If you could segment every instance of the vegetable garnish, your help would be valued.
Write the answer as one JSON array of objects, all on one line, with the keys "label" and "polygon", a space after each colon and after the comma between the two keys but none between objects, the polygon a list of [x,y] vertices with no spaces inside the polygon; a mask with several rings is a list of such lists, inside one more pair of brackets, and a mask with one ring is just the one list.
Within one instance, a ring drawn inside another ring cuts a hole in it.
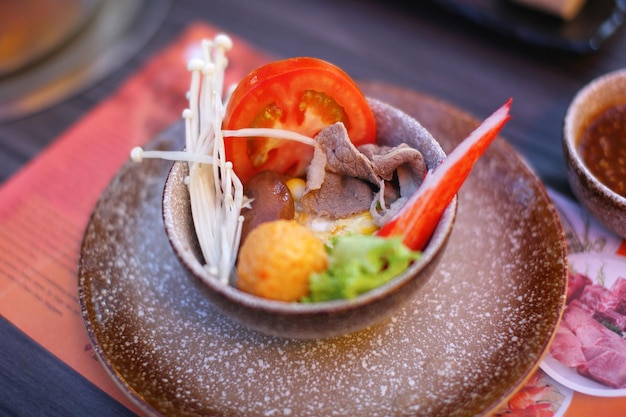
[{"label": "vegetable garnish", "polygon": [[[374,143],[376,134],[374,117],[369,105],[357,85],[344,71],[325,61],[316,58],[300,57],[273,62],[255,70],[241,80],[229,99],[224,121],[223,129],[266,128],[284,129],[313,138],[322,128],[341,121],[345,126],[352,142],[357,146],[368,143]],[[256,173],[269,169],[291,177],[302,176],[313,155],[313,147],[291,140],[283,140],[277,136],[259,140],[259,135],[249,134],[249,139],[226,140],[226,153],[228,160],[233,162],[235,171],[244,183]]]},{"label": "vegetable garnish", "polygon": [[225,52],[232,48],[232,41],[226,36],[217,36],[213,42],[202,42],[203,60],[192,59],[187,66],[192,73],[189,95],[189,109],[184,111],[186,139],[186,151],[193,155],[210,155],[213,159],[213,164],[208,164],[191,161],[189,167],[188,185],[193,219],[201,249],[210,274],[217,276],[222,282],[227,283],[231,272],[234,267],[241,231],[241,220],[240,211],[245,202],[242,183],[233,172],[231,163],[226,161],[223,136],[221,132],[221,123],[223,116],[223,103],[220,95],[223,90],[224,73],[227,63]]},{"label": "vegetable garnish", "polygon": [[459,190],[475,164],[498,134],[504,125],[510,118],[509,112],[512,99],[508,101],[480,124],[463,142],[459,144],[433,172],[428,174],[420,187],[393,218],[379,229],[377,235],[382,237],[401,236],[405,244],[413,250],[422,250],[430,238],[445,209]]},{"label": "vegetable garnish", "polygon": [[[243,194],[243,184],[233,170],[233,164],[226,159],[222,126],[225,106],[222,97],[224,82],[224,74],[227,63],[226,52],[232,48],[232,41],[228,36],[220,34],[212,41],[204,40],[201,46],[203,59],[192,59],[188,64],[188,68],[192,75],[188,97],[190,107],[182,112],[185,123],[186,149],[180,152],[158,151],[144,151],[140,146],[131,151],[131,158],[138,162],[145,158],[156,158],[189,162],[189,175],[185,180],[189,190],[193,220],[200,247],[206,263],[206,269],[209,275],[218,277],[222,283],[227,284],[234,269],[240,243],[242,222],[241,209],[249,202]],[[314,140],[297,133],[281,130],[254,129],[241,131],[227,131],[230,136],[245,135],[283,137],[310,147],[316,144]]]},{"label": "vegetable garnish", "polygon": [[405,246],[400,237],[384,238],[372,235],[344,235],[334,237],[328,245],[328,267],[326,271],[312,274],[310,278],[310,294],[302,300],[306,302],[316,302],[340,299],[352,299],[386,283],[407,269],[410,264],[421,256],[421,252],[412,251]]}]

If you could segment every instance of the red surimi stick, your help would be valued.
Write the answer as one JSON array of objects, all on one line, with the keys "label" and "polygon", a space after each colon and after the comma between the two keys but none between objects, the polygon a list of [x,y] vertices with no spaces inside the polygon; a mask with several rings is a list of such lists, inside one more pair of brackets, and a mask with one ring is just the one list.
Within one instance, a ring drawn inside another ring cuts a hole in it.
[{"label": "red surimi stick", "polygon": [[397,236],[402,236],[404,244],[414,250],[422,250],[426,245],[446,208],[457,193],[468,176],[477,160],[481,157],[506,123],[510,118],[509,112],[512,100],[510,98],[506,103],[485,120],[462,142],[457,146],[437,168],[427,175],[423,183],[393,218],[379,229],[377,235],[384,237]]}]

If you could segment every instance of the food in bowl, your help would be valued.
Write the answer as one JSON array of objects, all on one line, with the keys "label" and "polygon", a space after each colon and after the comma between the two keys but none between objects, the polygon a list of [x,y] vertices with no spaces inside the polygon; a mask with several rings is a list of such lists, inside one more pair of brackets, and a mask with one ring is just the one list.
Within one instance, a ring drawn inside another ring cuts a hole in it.
[{"label": "food in bowl", "polygon": [[[391,146],[377,144],[377,125],[372,106],[384,107],[363,96],[355,82],[344,72],[330,63],[314,58],[293,58],[271,63],[255,70],[238,84],[224,108],[217,92],[221,92],[228,39],[219,36],[214,43],[204,43],[205,61],[192,61],[189,66],[192,73],[189,109],[184,112],[187,139],[186,150],[173,156],[189,162],[187,181],[195,231],[206,267],[204,271],[207,280],[218,280],[265,299],[293,302],[314,302],[357,297],[382,285],[402,273],[418,258],[473,165],[509,118],[509,102],[497,111],[447,158],[429,159],[429,168],[424,163],[424,156],[416,149],[400,142]],[[246,192],[246,186],[257,181],[263,192]],[[134,150],[135,159],[154,155]],[[347,291],[343,287],[347,280],[353,282]],[[433,139],[420,125],[421,133]]]},{"label": "food in bowl", "polygon": [[[163,194],[163,223],[169,241],[183,269],[181,270],[213,307],[226,317],[252,330],[268,335],[300,339],[318,339],[345,335],[382,322],[412,299],[415,295],[434,275],[435,269],[444,256],[446,246],[453,229],[457,205],[456,197],[446,207],[418,260],[411,262],[408,268],[383,285],[363,293],[355,298],[308,302],[288,302],[259,297],[240,290],[234,284],[227,285],[210,273],[200,249],[191,212],[191,201],[186,180],[189,176],[189,163],[177,160],[173,165],[166,179]],[[406,140],[423,152],[429,167],[436,167],[446,156],[438,143],[413,118],[382,102],[369,99],[377,124],[377,142],[393,146]],[[353,260],[359,260],[360,256],[349,256]],[[344,275],[340,278],[350,281]]]},{"label": "food in bowl", "polygon": [[624,144],[626,144],[623,134],[626,122],[626,72],[622,69],[605,74],[593,80],[578,91],[569,105],[564,118],[562,139],[567,171],[567,177],[573,193],[585,208],[601,223],[609,230],[626,239],[626,197],[622,192],[624,185]]},{"label": "food in bowl", "polygon": [[606,186],[626,199],[626,103],[617,105],[611,106],[596,116],[584,130],[581,135],[578,145],[578,150],[584,163],[595,177]]}]

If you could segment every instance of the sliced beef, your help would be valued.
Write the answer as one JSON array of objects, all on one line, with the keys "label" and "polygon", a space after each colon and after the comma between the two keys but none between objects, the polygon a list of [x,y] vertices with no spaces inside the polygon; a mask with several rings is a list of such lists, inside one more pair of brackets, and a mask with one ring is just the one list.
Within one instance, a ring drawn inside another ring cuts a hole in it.
[{"label": "sliced beef", "polygon": [[592,318],[593,312],[577,300],[575,300],[565,309],[563,316],[563,321],[567,327],[573,331],[580,340],[582,345],[592,345],[596,340],[604,335],[603,329],[607,329]]},{"label": "sliced beef", "polygon": [[[370,184],[379,192],[369,192],[370,199],[367,207],[363,211],[380,205],[384,214],[386,208],[401,197],[408,197],[417,189],[423,180],[426,170],[424,159],[419,151],[403,144],[395,147],[372,145],[363,146],[358,149],[352,144],[342,123],[337,123],[322,130],[315,138],[319,145],[315,152],[313,160],[307,171],[307,189],[303,197],[307,202],[302,204],[306,210],[323,210],[324,214],[334,218],[347,217],[341,213],[356,214],[351,202],[347,207],[346,198],[355,194],[360,198],[364,196],[366,188],[351,181],[350,185],[355,184],[356,190],[347,190],[343,193],[337,192],[337,186],[341,185],[337,178],[328,179],[333,183],[325,184],[330,173],[362,180]],[[321,195],[330,200],[322,203]],[[335,213],[331,211],[336,209],[341,209]],[[357,200],[359,207],[362,200]],[[319,215],[323,212],[313,211]],[[349,182],[345,178],[342,182]]]},{"label": "sliced beef", "polygon": [[387,181],[392,181],[397,174],[400,191],[400,195],[404,197],[410,196],[419,187],[425,176],[427,169],[423,156],[417,149],[412,148],[406,144],[402,144],[395,147],[381,146],[374,144],[367,144],[357,148],[370,160],[377,175]]},{"label": "sliced beef", "polygon": [[340,218],[344,218],[368,210],[373,198],[373,192],[370,185],[366,182],[358,179],[330,172],[327,172],[324,181],[319,189],[307,192],[302,196],[301,203],[305,211],[328,217],[333,219]]},{"label": "sliced beef", "polygon": [[316,140],[325,154],[326,158],[326,165],[325,170],[369,181],[370,183],[378,185],[380,180],[370,160],[353,145],[348,136],[347,132],[343,123],[339,122],[325,128],[316,136]]},{"label": "sliced beef", "polygon": [[594,311],[601,312],[614,310],[617,305],[617,301],[618,301],[608,289],[599,285],[586,285],[584,288],[579,298],[580,302],[587,306],[590,309]]},{"label": "sliced beef", "polygon": [[415,166],[415,173],[417,177],[423,178],[425,171],[425,167],[423,157],[419,151],[404,144],[402,144],[396,147],[382,146],[375,144],[367,144],[359,147],[358,149],[371,163],[377,175],[388,181],[392,179],[395,172],[398,167],[405,164]]},{"label": "sliced beef", "polygon": [[626,388],[626,342],[619,335],[605,327],[592,317],[593,311],[579,301],[574,299],[567,307],[563,316],[563,322],[576,336],[580,342],[580,349],[584,357],[584,362],[579,364],[576,368],[579,373],[611,387],[618,388]]},{"label": "sliced beef", "polygon": [[620,276],[614,283],[611,288],[611,291],[617,300],[617,304],[615,308],[616,312],[626,316],[626,278]]},{"label": "sliced beef", "polygon": [[579,298],[582,293],[583,289],[588,285],[592,285],[592,282],[590,278],[583,274],[570,272],[568,278],[568,283],[567,296],[566,303],[570,303],[574,299]]},{"label": "sliced beef", "polygon": [[581,342],[571,330],[564,326],[559,326],[549,350],[550,355],[568,367],[576,368],[585,364],[586,361],[582,351]]},{"label": "sliced beef", "polygon": [[[622,313],[626,308],[626,279],[620,277],[610,289],[592,283],[591,279],[584,274],[570,273],[568,282],[567,305],[562,320],[550,349],[550,354],[565,365],[576,369],[578,373],[612,388],[626,388],[626,341],[618,331],[626,331],[626,316]],[[608,329],[607,324],[618,330]]]},{"label": "sliced beef", "polygon": [[601,323],[605,323],[614,327],[622,332],[626,332],[626,316],[615,311],[611,310],[612,311],[595,312],[593,316],[595,320]]},{"label": "sliced beef", "polygon": [[621,346],[616,346],[609,338],[598,340],[597,344],[592,346],[583,346],[582,350],[588,362],[577,369],[579,373],[610,387],[617,388],[626,388],[626,352],[623,347],[623,343]]}]

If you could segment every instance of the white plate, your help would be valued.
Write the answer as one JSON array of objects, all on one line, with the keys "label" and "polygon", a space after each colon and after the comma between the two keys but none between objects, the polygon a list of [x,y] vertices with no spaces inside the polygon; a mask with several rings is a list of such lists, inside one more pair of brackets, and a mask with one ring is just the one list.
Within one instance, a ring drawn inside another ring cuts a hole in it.
[{"label": "white plate", "polygon": [[[569,254],[569,263],[571,268],[575,271],[587,275],[595,284],[599,284],[602,279],[604,279],[604,287],[609,288],[616,281],[619,276],[626,277],[626,258],[613,255],[606,255],[590,253]],[[570,388],[575,391],[594,396],[605,397],[619,397],[626,396],[626,389],[615,389],[590,379],[577,373],[575,369],[566,366],[554,358],[548,353],[545,357],[540,366],[545,372],[555,380],[565,386]]]}]

